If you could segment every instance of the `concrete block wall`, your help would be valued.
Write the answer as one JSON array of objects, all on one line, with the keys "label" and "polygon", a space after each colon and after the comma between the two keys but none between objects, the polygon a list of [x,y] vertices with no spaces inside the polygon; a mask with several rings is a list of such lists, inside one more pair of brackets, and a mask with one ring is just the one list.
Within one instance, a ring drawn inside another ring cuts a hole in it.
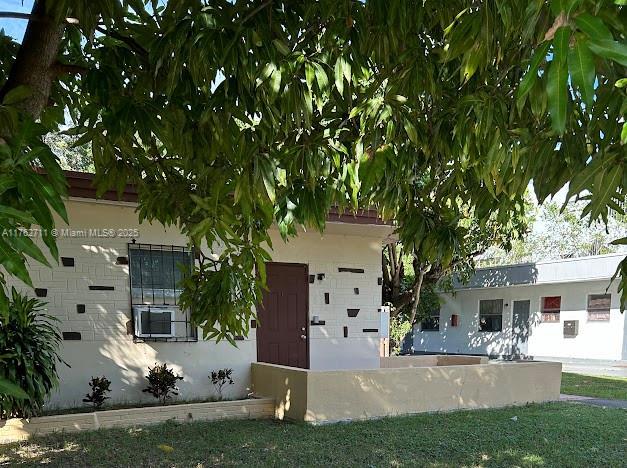
[{"label": "concrete block wall", "polygon": [[[316,315],[323,324],[309,326],[310,352],[310,369],[361,369],[378,368],[381,325],[379,308],[382,301],[382,287],[379,283],[382,275],[381,266],[381,233],[374,228],[372,233],[362,229],[359,235],[335,234],[327,225],[327,232],[322,236],[318,233],[300,233],[298,237],[284,244],[277,235],[273,242],[274,247],[273,258],[283,262],[308,263],[309,275],[315,278],[309,285],[309,321]],[[355,317],[349,317],[348,309],[360,309]],[[355,272],[338,270],[352,268]],[[328,305],[324,298],[328,293]],[[346,326],[347,336],[343,335]],[[319,275],[324,275],[323,279],[319,279]]]},{"label": "concrete block wall", "polygon": [[[165,362],[185,378],[180,384],[180,398],[191,399],[216,396],[208,376],[211,370],[227,367],[234,369],[235,385],[225,388],[226,397],[239,398],[250,393],[250,363],[256,361],[255,329],[234,347],[227,342],[203,341],[199,331],[199,341],[184,343],[152,342],[136,343],[127,331],[131,318],[129,266],[116,264],[117,257],[128,257],[128,247],[131,237],[89,235],[89,230],[114,230],[122,234],[136,231],[135,241],[146,244],[187,245],[187,240],[179,231],[156,224],[138,224],[134,206],[72,199],[67,204],[70,225],[66,226],[57,219],[59,255],[74,258],[74,266],[55,265],[50,269],[33,261],[29,265],[34,286],[45,290],[49,313],[60,320],[59,329],[68,334],[62,344],[62,358],[71,366],[59,365],[60,387],[52,396],[48,406],[81,406],[91,376],[106,375],[112,382],[112,402],[148,402],[152,398],[142,391],[149,366]],[[329,224],[325,235],[304,232],[285,244],[277,232],[273,233],[273,261],[307,263],[311,274],[316,275],[315,283],[309,284],[309,320],[316,314],[326,325],[309,326],[311,368],[377,368],[379,361],[379,306],[381,302],[381,287],[378,283],[381,273],[381,240],[389,227]],[[339,267],[364,269],[364,273],[339,273]],[[12,283],[32,296],[32,290],[14,279]],[[100,291],[90,290],[88,286],[112,286],[113,290]],[[347,308],[360,308],[358,317],[348,317]],[[84,305],[85,313],[77,313],[78,304]],[[324,302],[324,293],[329,293],[329,305]],[[348,326],[348,337],[344,338],[343,327]],[[317,273],[324,273],[324,280],[317,280]],[[69,340],[79,335],[81,340]]]}]

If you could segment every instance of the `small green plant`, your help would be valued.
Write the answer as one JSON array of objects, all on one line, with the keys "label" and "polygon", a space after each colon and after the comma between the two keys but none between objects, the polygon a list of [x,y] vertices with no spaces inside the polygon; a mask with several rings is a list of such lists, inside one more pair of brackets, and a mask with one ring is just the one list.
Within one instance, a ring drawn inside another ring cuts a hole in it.
[{"label": "small green plant", "polygon": [[223,399],[222,389],[228,382],[229,386],[234,384],[232,377],[233,370],[229,368],[226,368],[215,371],[212,371],[209,377],[217,392],[219,400]]},{"label": "small green plant", "polygon": [[401,351],[402,343],[405,338],[412,330],[412,324],[408,320],[404,320],[400,317],[395,317],[390,320],[390,355],[399,355]]},{"label": "small green plant", "polygon": [[[7,382],[10,392],[0,391],[0,418],[5,419],[13,417],[29,417],[37,415],[42,409],[45,399],[58,384],[57,366],[62,360],[59,354],[59,348],[61,337],[56,325],[57,319],[43,312],[45,303],[37,299],[23,296],[13,287],[7,315],[0,314],[0,382]],[[21,392],[16,392],[16,387],[24,391],[27,397]]]},{"label": "small green plant", "polygon": [[149,372],[147,376],[145,376],[148,382],[148,387],[142,390],[142,391],[150,394],[159,400],[160,404],[165,405],[170,398],[174,395],[178,395],[178,388],[176,384],[178,380],[183,380],[183,377],[175,374],[173,370],[167,368],[167,363],[163,363],[162,365],[155,364],[155,366],[151,368],[149,366]]},{"label": "small green plant", "polygon": [[85,403],[91,403],[95,409],[101,408],[105,401],[105,400],[110,398],[106,394],[110,392],[111,381],[104,376],[100,377],[93,377],[93,375],[89,383],[91,390],[85,397],[82,401]]}]

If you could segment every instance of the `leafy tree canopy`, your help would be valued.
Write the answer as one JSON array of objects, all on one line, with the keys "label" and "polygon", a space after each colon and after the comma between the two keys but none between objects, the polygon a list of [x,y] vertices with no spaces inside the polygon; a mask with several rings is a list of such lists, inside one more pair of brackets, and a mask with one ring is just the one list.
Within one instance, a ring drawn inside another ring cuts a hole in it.
[{"label": "leafy tree canopy", "polygon": [[[252,308],[264,279],[264,262],[270,259],[268,230],[275,222],[284,236],[292,236],[300,223],[323,230],[329,207],[376,206],[384,217],[397,219],[399,237],[405,247],[422,246],[427,256],[451,261],[453,248],[446,235],[430,236],[433,215],[454,222],[464,214],[460,207],[470,206],[478,219],[507,221],[509,212],[522,206],[524,192],[531,179],[541,201],[570,181],[571,195],[583,193],[591,219],[606,219],[610,207],[621,212],[627,179],[625,147],[626,79],[625,10],[620,1],[566,0],[515,2],[504,0],[464,1],[301,1],[187,0],[166,2],[135,0],[36,0],[21,46],[4,37],[0,38],[0,155],[1,227],[33,224],[51,226],[51,209],[63,216],[64,181],[56,159],[41,137],[63,123],[65,108],[75,123],[67,133],[77,137],[76,145],[91,144],[99,188],[136,183],[140,193],[139,217],[178,225],[197,244],[219,245],[216,257],[202,257],[186,284],[184,300],[209,336],[229,337],[246,333]],[[1,238],[0,259],[7,272],[29,282],[24,263],[27,256],[45,262],[39,249],[23,238]],[[54,239],[43,238],[54,257]],[[33,164],[44,167],[46,176],[33,172]]]},{"label": "leafy tree canopy", "polygon": [[530,261],[537,261],[605,254],[627,251],[626,246],[611,244],[615,240],[627,236],[627,216],[612,214],[608,217],[607,224],[600,222],[589,222],[588,217],[581,215],[586,205],[584,201],[576,202],[571,202],[563,206],[555,201],[550,201],[529,211],[534,211],[533,217],[535,221],[528,235],[523,239],[513,241],[509,252],[499,246],[489,248],[478,262],[482,265],[509,264]]}]

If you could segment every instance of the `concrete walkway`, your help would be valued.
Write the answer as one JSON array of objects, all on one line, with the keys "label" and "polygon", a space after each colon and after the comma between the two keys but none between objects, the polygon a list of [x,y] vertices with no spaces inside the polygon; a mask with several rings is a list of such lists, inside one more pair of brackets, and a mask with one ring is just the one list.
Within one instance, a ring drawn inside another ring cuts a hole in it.
[{"label": "concrete walkway", "polygon": [[557,362],[561,362],[563,366],[561,371],[588,375],[601,376],[627,377],[627,360],[617,361],[566,358],[546,357],[534,356],[534,360],[544,360]]},{"label": "concrete walkway", "polygon": [[595,406],[612,408],[625,409],[627,410],[627,400],[610,400],[584,396],[574,395],[560,394],[560,401],[572,402],[577,403]]}]

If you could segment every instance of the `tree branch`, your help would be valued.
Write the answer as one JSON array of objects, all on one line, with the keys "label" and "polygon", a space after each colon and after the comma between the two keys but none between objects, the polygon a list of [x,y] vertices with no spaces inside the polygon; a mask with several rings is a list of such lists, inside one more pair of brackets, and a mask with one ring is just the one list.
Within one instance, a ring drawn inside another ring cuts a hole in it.
[{"label": "tree branch", "polygon": [[51,66],[51,71],[55,77],[67,74],[79,74],[84,75],[89,69],[83,66],[70,64],[65,64],[57,62]]},{"label": "tree branch", "polygon": [[123,35],[117,32],[106,29],[100,26],[96,26],[96,30],[104,35],[118,40],[124,43],[130,47],[133,51],[139,54],[142,58],[146,59],[148,56],[148,51],[142,47],[139,43],[132,38]]},{"label": "tree branch", "polygon": [[269,0],[259,6],[253,10],[245,17],[243,19],[241,22],[241,26],[242,25],[262,10],[266,8],[268,6],[272,4],[273,0]]},{"label": "tree branch", "polygon": [[[40,16],[35,16],[30,13],[15,12],[7,11],[0,11],[0,18],[20,19],[25,20],[39,22],[50,22],[49,18],[45,18]],[[78,19],[70,17],[65,18],[65,20],[68,24],[78,24]]]}]

